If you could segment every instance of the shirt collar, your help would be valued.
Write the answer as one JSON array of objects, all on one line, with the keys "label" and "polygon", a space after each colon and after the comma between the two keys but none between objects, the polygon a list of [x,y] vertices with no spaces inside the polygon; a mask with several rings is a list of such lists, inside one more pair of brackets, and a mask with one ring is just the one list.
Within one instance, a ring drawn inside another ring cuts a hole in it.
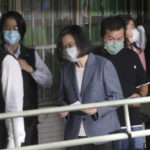
[{"label": "shirt collar", "polygon": [[[17,49],[15,54],[12,54],[16,57],[14,58],[19,58],[20,52],[20,44]],[[5,48],[11,55],[11,52],[7,45],[5,43]]]}]

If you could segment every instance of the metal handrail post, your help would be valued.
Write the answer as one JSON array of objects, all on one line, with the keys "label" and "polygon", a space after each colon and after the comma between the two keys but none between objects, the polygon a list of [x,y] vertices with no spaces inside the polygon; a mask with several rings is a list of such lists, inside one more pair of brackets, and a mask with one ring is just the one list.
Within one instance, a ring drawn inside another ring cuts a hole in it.
[{"label": "metal handrail post", "polygon": [[127,129],[127,132],[130,133],[131,133],[131,126],[129,114],[128,104],[125,104],[124,107],[124,109],[125,121]]},{"label": "metal handrail post", "polygon": [[15,119],[17,118],[11,118],[12,127],[13,131],[14,139],[15,147],[19,147],[18,140],[18,134],[17,133]]}]

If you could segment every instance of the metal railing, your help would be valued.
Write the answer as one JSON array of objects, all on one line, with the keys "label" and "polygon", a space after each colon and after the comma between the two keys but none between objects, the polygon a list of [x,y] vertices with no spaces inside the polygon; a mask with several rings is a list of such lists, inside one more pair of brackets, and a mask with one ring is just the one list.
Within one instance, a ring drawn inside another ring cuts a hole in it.
[{"label": "metal railing", "polygon": [[106,135],[93,137],[81,139],[69,140],[56,142],[43,144],[33,145],[35,146],[30,146],[18,147],[17,140],[16,128],[14,119],[18,117],[36,116],[39,115],[49,114],[61,112],[70,111],[74,111],[91,108],[97,108],[113,106],[119,106],[123,105],[124,107],[125,115],[125,119],[127,130],[127,132],[132,136],[130,137],[134,138],[142,136],[146,136],[150,135],[150,129],[146,130],[136,131],[131,131],[130,119],[129,116],[128,105],[133,104],[142,103],[146,103],[150,102],[150,97],[145,97],[141,98],[127,99],[112,101],[107,101],[94,103],[71,106],[67,106],[57,107],[46,108],[34,110],[25,111],[21,112],[7,113],[1,113],[0,118],[0,120],[9,119],[9,117],[12,121],[13,130],[15,138],[15,142],[16,148],[12,149],[15,150],[47,150],[51,149],[68,147],[73,146],[81,145],[99,142],[114,141],[128,138],[128,134],[126,133],[117,133]]}]

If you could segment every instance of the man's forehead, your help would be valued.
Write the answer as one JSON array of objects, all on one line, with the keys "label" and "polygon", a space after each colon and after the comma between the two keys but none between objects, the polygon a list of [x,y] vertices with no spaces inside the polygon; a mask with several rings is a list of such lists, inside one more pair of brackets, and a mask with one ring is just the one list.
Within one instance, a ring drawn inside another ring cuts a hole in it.
[{"label": "man's forehead", "polygon": [[124,29],[122,28],[118,30],[112,30],[108,29],[106,30],[106,34],[110,36],[114,35],[118,36],[116,35],[120,36],[118,35],[123,35],[124,37]]}]

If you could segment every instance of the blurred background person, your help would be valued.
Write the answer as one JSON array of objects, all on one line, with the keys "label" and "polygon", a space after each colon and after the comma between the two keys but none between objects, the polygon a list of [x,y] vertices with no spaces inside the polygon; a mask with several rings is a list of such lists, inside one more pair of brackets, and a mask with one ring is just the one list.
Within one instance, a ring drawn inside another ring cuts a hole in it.
[{"label": "blurred background person", "polygon": [[[143,33],[145,34],[146,38],[145,52],[146,64],[146,71],[148,75],[149,79],[150,77],[150,20],[145,21],[142,25],[139,26],[142,26],[144,29]],[[141,117],[144,122],[145,126],[145,129],[150,129],[150,103],[143,103],[141,106],[140,110],[141,112]],[[145,139],[146,137],[146,149],[149,150],[150,150],[150,136],[146,136]],[[150,87],[149,90],[148,96],[150,96]]]},{"label": "blurred background person", "polygon": [[[149,55],[150,48],[149,45],[149,36],[148,36],[150,32],[149,31],[150,23],[148,21],[146,22],[142,25],[136,26],[135,20],[130,16],[128,15],[122,15],[121,17],[124,21],[126,25],[126,37],[129,41],[128,42],[128,46],[137,53],[141,61],[142,65],[144,69],[148,74],[148,78],[149,76],[149,60],[150,62]],[[141,119],[145,124],[145,129],[150,129],[150,103],[143,103],[145,104],[141,104],[140,110],[141,114]],[[148,136],[146,136],[146,146],[147,150],[150,150],[150,137]],[[146,60],[145,57],[145,53],[146,55]]]},{"label": "blurred background person", "polygon": [[144,30],[142,26],[140,26],[137,28],[135,20],[129,15],[120,15],[120,16],[123,20],[125,22],[126,28],[126,41],[127,47],[131,49],[137,53],[140,59],[142,65],[145,71],[146,71],[146,67],[145,52],[144,54],[146,39],[145,34],[141,31]]}]

